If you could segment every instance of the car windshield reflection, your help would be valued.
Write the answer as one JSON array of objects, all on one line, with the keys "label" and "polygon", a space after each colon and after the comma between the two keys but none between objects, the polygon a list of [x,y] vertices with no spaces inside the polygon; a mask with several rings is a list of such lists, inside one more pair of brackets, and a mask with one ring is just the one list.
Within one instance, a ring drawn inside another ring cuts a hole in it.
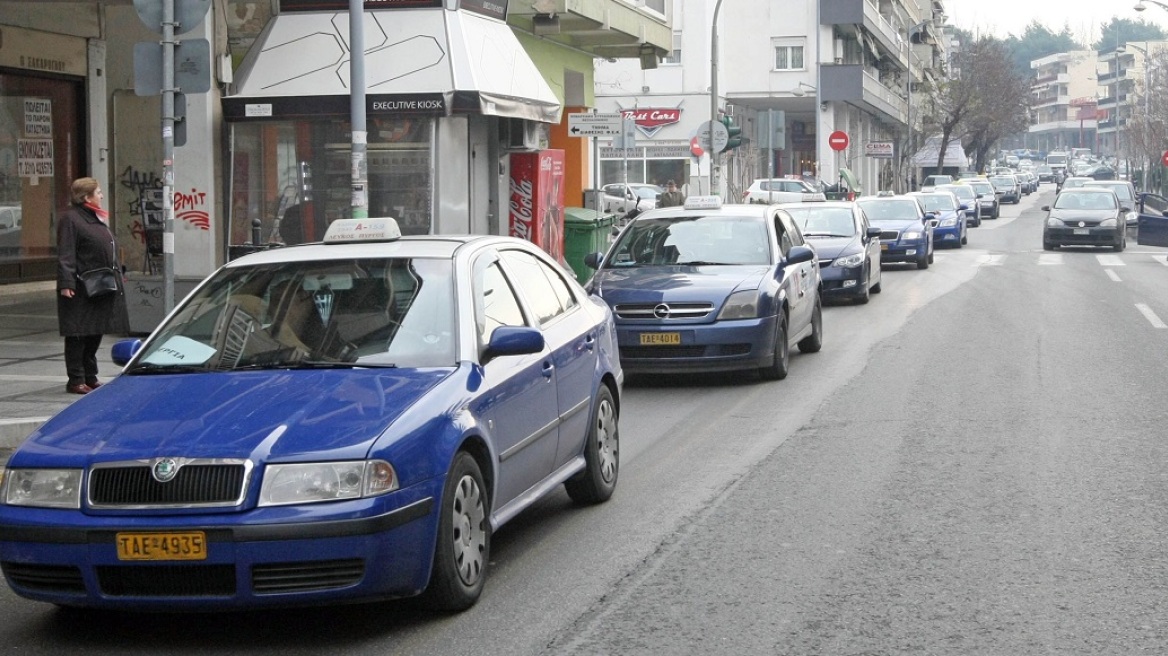
[{"label": "car windshield reflection", "polygon": [[805,237],[851,237],[855,235],[855,225],[851,209],[844,207],[802,207],[787,209],[788,213],[793,217],[801,229]]},{"label": "car windshield reflection", "polygon": [[365,366],[446,367],[455,365],[455,354],[452,271],[449,260],[402,259],[291,262],[235,267],[222,270],[181,307],[160,330],[127,373],[165,373],[289,367],[303,368]]},{"label": "car windshield reflection", "polygon": [[766,226],[761,217],[751,217],[715,215],[661,218],[653,219],[639,219],[623,232],[619,240],[614,246],[605,268],[665,265],[745,265],[771,264],[771,252]]}]

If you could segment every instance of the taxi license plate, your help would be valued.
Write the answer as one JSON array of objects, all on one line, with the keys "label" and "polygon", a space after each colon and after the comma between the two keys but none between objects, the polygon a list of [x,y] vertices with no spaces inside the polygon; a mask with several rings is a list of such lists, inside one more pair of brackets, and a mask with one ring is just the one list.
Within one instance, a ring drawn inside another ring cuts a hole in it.
[{"label": "taxi license plate", "polygon": [[674,332],[668,333],[644,333],[640,334],[640,345],[680,345],[681,341],[680,337],[680,333]]},{"label": "taxi license plate", "polygon": [[1084,228],[1075,228],[1072,234],[1079,235],[1090,235],[1090,229]]},{"label": "taxi license plate", "polygon": [[205,560],[207,556],[207,547],[205,533],[200,530],[190,532],[153,532],[149,533],[121,532],[116,534],[118,560],[145,561]]},{"label": "taxi license plate", "polygon": [[881,251],[885,251],[889,250],[890,244],[888,243],[882,243],[881,246]]}]

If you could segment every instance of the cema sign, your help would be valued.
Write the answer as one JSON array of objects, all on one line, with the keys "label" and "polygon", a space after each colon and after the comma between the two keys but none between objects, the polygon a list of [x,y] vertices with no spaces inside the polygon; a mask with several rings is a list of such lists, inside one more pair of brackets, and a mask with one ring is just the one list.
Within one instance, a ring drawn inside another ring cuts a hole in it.
[{"label": "cema sign", "polygon": [[879,141],[877,142],[869,142],[865,144],[865,155],[869,157],[880,158],[886,158],[891,159],[894,155],[894,142],[888,141]]}]

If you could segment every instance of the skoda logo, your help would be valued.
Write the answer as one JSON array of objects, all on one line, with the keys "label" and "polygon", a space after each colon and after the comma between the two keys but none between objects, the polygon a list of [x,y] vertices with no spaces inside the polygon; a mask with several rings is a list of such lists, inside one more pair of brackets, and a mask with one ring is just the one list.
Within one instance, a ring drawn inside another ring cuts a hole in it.
[{"label": "skoda logo", "polygon": [[669,318],[670,314],[670,307],[666,304],[662,303],[654,307],[653,312],[654,316],[659,319],[664,319]]},{"label": "skoda logo", "polygon": [[153,478],[159,482],[164,483],[171,481],[178,474],[179,466],[176,460],[172,458],[161,458],[156,460],[152,466],[151,471]]}]

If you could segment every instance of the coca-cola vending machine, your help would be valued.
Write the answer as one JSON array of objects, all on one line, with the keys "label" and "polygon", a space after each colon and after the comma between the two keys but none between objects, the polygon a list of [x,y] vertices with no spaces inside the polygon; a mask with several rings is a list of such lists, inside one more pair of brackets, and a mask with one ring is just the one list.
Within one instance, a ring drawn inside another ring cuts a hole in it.
[{"label": "coca-cola vending machine", "polygon": [[558,261],[563,263],[564,237],[564,152],[560,150],[543,150],[533,152],[511,153],[510,161],[509,235],[536,243]]}]

